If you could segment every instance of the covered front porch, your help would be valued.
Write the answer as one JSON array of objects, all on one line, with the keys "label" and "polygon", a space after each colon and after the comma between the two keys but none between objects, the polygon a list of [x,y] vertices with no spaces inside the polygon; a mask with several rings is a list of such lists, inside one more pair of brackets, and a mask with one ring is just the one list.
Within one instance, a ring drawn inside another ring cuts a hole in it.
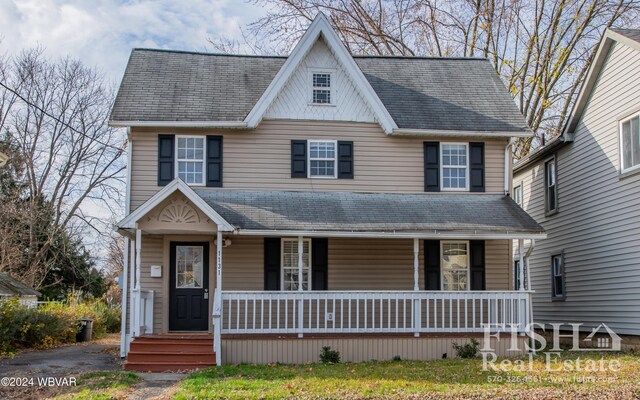
[{"label": "covered front porch", "polygon": [[[511,261],[512,239],[532,241],[545,235],[540,228],[509,199],[493,195],[469,195],[462,204],[450,204],[458,196],[426,195],[325,194],[294,192],[262,192],[192,189],[176,180],[119,224],[128,241],[128,299],[124,299],[129,322],[123,333],[123,356],[133,338],[155,334],[186,333],[172,324],[171,309],[182,300],[171,294],[184,289],[195,291],[190,299],[207,313],[198,312],[198,319],[207,318],[194,332],[212,332],[216,362],[305,362],[317,359],[318,343],[332,343],[346,350],[366,344],[416,357],[435,357],[441,347],[450,349],[452,341],[462,342],[478,335],[489,325],[492,332],[514,330],[523,334],[531,320],[530,292],[515,286]],[[361,350],[350,359],[383,357],[384,352]],[[267,356],[259,351],[251,352],[251,346],[289,349]],[[442,205],[467,213],[455,220],[445,213]],[[180,246],[190,247],[189,263],[180,259]],[[423,350],[433,345],[434,350],[425,356]],[[518,281],[524,283],[524,268]],[[191,302],[184,309],[193,309]]]}]

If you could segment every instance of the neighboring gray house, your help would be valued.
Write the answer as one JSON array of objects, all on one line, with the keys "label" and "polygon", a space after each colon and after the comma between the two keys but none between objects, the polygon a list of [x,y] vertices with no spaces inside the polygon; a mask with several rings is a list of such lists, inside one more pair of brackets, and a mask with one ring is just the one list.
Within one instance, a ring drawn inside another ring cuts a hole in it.
[{"label": "neighboring gray house", "polygon": [[18,297],[21,303],[30,307],[36,307],[38,296],[41,296],[41,293],[29,287],[17,280],[7,273],[0,272],[0,300],[9,299],[9,298]]},{"label": "neighboring gray house", "polygon": [[[619,334],[640,335],[640,59],[640,30],[625,30],[611,29],[606,31],[593,64],[562,134],[518,163],[514,169],[514,200],[543,226],[548,235],[547,239],[536,241],[530,260],[534,321],[542,323],[561,322],[585,323],[585,331],[605,323]],[[518,248],[514,245],[514,265],[519,263]],[[530,247],[530,242],[525,242],[524,254]]]}]

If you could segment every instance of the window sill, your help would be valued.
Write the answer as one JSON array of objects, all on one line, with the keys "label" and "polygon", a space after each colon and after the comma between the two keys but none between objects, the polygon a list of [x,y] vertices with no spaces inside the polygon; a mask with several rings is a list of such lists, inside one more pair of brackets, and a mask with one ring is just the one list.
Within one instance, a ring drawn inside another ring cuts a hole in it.
[{"label": "window sill", "polygon": [[317,107],[336,107],[336,104],[322,103],[315,103],[311,102],[307,104],[310,106]]},{"label": "window sill", "polygon": [[634,167],[624,172],[620,172],[617,179],[622,180],[626,178],[640,174],[640,166],[636,167]]},{"label": "window sill", "polygon": [[337,179],[337,177],[333,176],[309,176],[308,179]]},{"label": "window sill", "polygon": [[554,302],[565,302],[566,298],[566,296],[562,297],[552,297],[551,301]]},{"label": "window sill", "polygon": [[559,213],[559,210],[556,208],[555,210],[549,211],[545,211],[545,217],[550,217],[555,215]]}]

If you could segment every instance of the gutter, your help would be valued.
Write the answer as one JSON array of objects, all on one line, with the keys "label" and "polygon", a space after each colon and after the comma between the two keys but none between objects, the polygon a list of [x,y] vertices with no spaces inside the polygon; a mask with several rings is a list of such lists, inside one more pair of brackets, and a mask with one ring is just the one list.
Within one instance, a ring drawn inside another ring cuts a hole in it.
[{"label": "gutter", "polygon": [[435,230],[416,232],[398,232],[394,231],[384,232],[342,231],[314,231],[292,230],[236,230],[232,234],[242,236],[291,236],[346,238],[371,238],[394,239],[435,239],[439,240],[452,239],[477,239],[486,240],[543,239],[547,238],[546,232],[518,232],[514,231],[494,232],[479,232],[471,231],[461,232],[441,231]]},{"label": "gutter", "polygon": [[519,172],[523,169],[527,167],[544,158],[555,150],[559,149],[566,144],[573,142],[574,138],[573,134],[563,134],[553,139],[546,145],[535,150],[524,158],[514,165],[514,174]]},{"label": "gutter", "polygon": [[525,137],[532,137],[534,133],[521,130],[523,131],[484,131],[462,130],[423,129],[397,128],[392,131],[390,135],[399,136],[413,136],[436,137],[467,137],[490,138],[502,138]]}]

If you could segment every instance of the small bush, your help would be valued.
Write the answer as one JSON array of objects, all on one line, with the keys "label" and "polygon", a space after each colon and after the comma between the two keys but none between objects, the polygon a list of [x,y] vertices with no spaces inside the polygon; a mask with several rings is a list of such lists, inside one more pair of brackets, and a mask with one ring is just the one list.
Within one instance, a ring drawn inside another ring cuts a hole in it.
[{"label": "small bush", "polygon": [[76,335],[80,329],[79,318],[89,318],[93,320],[93,338],[99,338],[107,333],[118,332],[120,325],[120,307],[110,307],[101,300],[82,301],[75,297],[69,297],[66,301],[46,303],[36,308],[28,308],[20,304],[17,299],[6,300],[0,301],[0,355],[10,355],[20,348],[48,348],[62,344],[75,342]]},{"label": "small bush", "polygon": [[456,352],[458,357],[466,359],[477,358],[479,353],[480,343],[476,340],[472,338],[469,343],[464,344],[460,345],[455,342],[451,343]]},{"label": "small bush", "polygon": [[397,355],[393,357],[392,361],[397,361],[395,362],[402,361],[401,357],[398,355]]},{"label": "small bush", "polygon": [[323,346],[320,355],[320,361],[325,364],[329,364],[340,363],[340,354],[337,350],[333,350],[328,346]]}]

